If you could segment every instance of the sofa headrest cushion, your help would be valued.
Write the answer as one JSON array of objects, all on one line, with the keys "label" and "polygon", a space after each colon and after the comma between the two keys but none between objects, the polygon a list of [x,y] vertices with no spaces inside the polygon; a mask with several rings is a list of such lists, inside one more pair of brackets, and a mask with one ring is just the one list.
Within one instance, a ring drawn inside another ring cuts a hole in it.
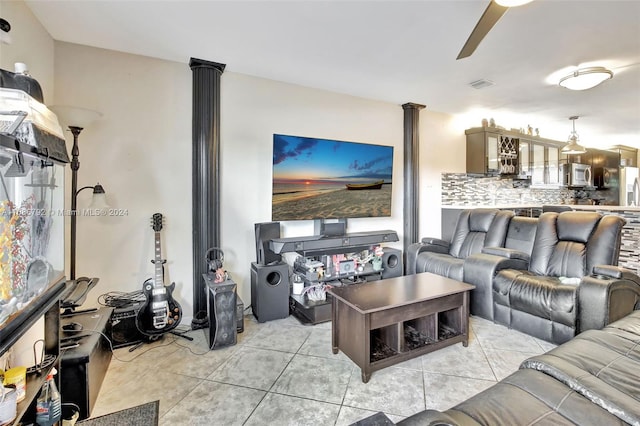
[{"label": "sofa headrest cushion", "polygon": [[469,221],[469,232],[481,232],[485,233],[488,232],[493,220],[497,213],[497,211],[493,209],[475,209],[470,212]]},{"label": "sofa headrest cushion", "polygon": [[587,243],[595,228],[602,217],[601,213],[593,212],[573,212],[565,212],[558,214],[556,227],[557,231],[558,239],[562,241],[570,241],[583,243]]}]

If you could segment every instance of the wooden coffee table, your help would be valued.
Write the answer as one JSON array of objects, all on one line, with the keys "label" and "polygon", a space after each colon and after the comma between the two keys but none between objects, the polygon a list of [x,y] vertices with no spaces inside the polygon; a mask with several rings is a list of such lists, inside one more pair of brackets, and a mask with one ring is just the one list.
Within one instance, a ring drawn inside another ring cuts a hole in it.
[{"label": "wooden coffee table", "polygon": [[475,286],[430,273],[420,273],[362,284],[333,288],[328,291],[333,296],[332,311],[332,348],[335,355],[340,350],[361,368],[363,383],[368,382],[372,372],[442,348],[460,342],[466,347],[468,343],[469,293]]}]

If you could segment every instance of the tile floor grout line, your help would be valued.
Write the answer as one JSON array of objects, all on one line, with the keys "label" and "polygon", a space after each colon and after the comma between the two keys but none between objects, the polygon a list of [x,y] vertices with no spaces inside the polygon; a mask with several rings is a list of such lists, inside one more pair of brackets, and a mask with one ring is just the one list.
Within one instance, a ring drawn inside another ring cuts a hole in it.
[{"label": "tile floor grout line", "polygon": [[[266,391],[264,396],[261,399],[256,405],[248,416],[243,423],[243,426],[248,421],[255,412],[260,405],[269,394],[269,393],[278,394],[277,392],[273,392],[271,391],[288,366],[289,366],[294,358],[297,354],[300,349],[308,339],[311,333],[309,333],[303,342],[293,355],[289,360],[280,373],[275,379],[268,390]],[[291,353],[290,351],[286,353]]]},{"label": "tile floor grout line", "polygon": [[180,401],[176,402],[172,407],[165,411],[165,413],[159,416],[158,420],[160,420],[168,414],[175,408],[179,405],[180,402],[184,400],[195,391],[197,387],[201,385],[204,381],[206,379],[200,379],[199,383],[195,386],[180,399]]},{"label": "tile floor grout line", "polygon": [[426,399],[427,393],[424,368],[423,357],[427,355],[427,354],[420,356],[421,373],[422,383],[423,392],[423,396],[424,410],[428,409],[427,408],[427,401]]},{"label": "tile floor grout line", "polygon": [[[353,376],[353,374],[354,370],[358,367],[352,365],[350,374],[346,384],[345,388],[340,405],[340,409],[336,418],[334,422],[334,426],[337,424],[339,418],[342,411],[342,407],[344,406],[344,401],[346,397],[347,391],[348,393],[350,383]],[[350,359],[351,363],[354,363],[351,361]]]},{"label": "tile floor grout line", "polygon": [[498,377],[493,367],[489,361],[488,357],[485,350],[484,346],[482,342],[474,328],[474,334],[482,351],[482,353],[494,377],[496,383],[498,382],[497,377]]}]

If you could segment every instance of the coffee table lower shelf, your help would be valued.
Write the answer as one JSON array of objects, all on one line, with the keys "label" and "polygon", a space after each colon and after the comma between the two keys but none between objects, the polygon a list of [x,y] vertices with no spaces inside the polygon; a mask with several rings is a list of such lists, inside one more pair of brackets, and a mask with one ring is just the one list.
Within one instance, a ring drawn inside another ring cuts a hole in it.
[{"label": "coffee table lower shelf", "polygon": [[[468,344],[469,293],[474,286],[452,281],[455,288],[453,292],[445,288],[441,293],[434,292],[427,297],[396,304],[381,305],[371,309],[362,309],[362,304],[352,303],[359,297],[366,297],[365,289],[358,295],[337,292],[333,293],[332,314],[332,350],[335,355],[340,350],[361,368],[362,382],[367,383],[373,372],[443,348],[461,342],[465,348]],[[400,279],[387,288],[381,287],[369,289],[380,294],[398,292],[405,283]],[[383,279],[378,286],[385,286]],[[428,277],[420,277],[421,282]],[[415,285],[414,281],[405,284]]]},{"label": "coffee table lower shelf", "polygon": [[[423,355],[457,343],[462,342],[465,347],[468,345],[468,340],[466,336],[458,335],[453,337],[417,348],[395,354],[369,363],[369,367],[370,373]],[[365,379],[363,373],[363,382],[368,382],[370,375]],[[336,349],[333,354],[338,352]]]}]

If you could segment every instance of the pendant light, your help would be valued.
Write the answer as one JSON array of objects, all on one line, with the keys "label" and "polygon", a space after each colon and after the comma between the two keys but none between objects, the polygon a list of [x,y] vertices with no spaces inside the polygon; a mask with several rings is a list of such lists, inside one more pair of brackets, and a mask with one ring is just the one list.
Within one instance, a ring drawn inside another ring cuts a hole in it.
[{"label": "pendant light", "polygon": [[569,119],[572,120],[573,129],[569,136],[567,144],[560,151],[565,154],[583,154],[587,152],[586,148],[582,146],[578,143],[579,141],[579,137],[575,129],[575,121],[580,117],[576,116],[569,117]]}]

